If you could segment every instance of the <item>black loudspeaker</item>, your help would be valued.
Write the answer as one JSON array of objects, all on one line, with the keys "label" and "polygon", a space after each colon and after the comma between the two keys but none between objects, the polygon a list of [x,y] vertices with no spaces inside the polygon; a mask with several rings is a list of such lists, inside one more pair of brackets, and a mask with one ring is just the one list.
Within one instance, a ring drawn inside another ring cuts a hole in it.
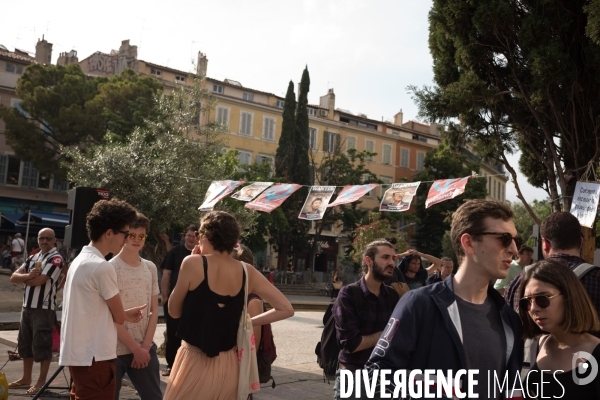
[{"label": "black loudspeaker", "polygon": [[69,191],[67,208],[70,210],[70,221],[65,230],[64,246],[75,248],[80,248],[89,244],[90,241],[87,235],[86,226],[86,217],[96,202],[100,200],[108,200],[110,196],[109,190],[94,188],[82,187],[78,187]]}]

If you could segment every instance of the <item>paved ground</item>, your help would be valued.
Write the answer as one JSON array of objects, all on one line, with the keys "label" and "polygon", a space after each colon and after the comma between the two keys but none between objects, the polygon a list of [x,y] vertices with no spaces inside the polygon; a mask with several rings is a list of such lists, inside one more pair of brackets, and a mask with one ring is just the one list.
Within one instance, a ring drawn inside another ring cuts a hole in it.
[{"label": "paved ground", "polygon": [[[323,381],[321,370],[316,363],[316,357],[313,350],[320,339],[322,328],[322,312],[297,312],[293,318],[273,324],[273,332],[277,349],[278,357],[271,369],[277,386],[273,390],[267,383],[254,395],[255,400],[293,399],[297,400],[310,399],[320,400],[331,399],[333,395],[333,383],[329,384]],[[15,348],[18,331],[0,331],[0,367],[8,360],[7,351]],[[61,398],[68,398],[66,388],[69,377],[68,370],[64,369],[52,384],[51,395],[40,397],[44,399],[58,398],[53,393],[62,394]],[[2,370],[6,375],[9,382],[20,378],[22,370],[22,365],[20,361],[9,362]],[[119,399],[138,399],[134,390],[127,386],[126,380]],[[159,324],[155,337],[155,342],[162,343],[165,324]],[[26,389],[12,389],[10,398],[31,397],[23,394]],[[57,363],[53,362],[50,368],[52,374],[58,367]],[[167,363],[164,358],[159,358],[162,369]],[[169,378],[162,378],[163,392]],[[34,368],[34,378],[39,370],[36,364]]]}]

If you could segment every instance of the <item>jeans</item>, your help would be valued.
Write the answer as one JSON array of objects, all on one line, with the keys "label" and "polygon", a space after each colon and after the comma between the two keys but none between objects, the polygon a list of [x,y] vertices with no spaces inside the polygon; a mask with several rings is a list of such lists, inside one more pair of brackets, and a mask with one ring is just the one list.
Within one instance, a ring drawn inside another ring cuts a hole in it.
[{"label": "jeans", "polygon": [[159,361],[156,352],[156,344],[153,344],[149,351],[150,355],[150,362],[146,368],[138,369],[132,368],[131,364],[134,358],[133,354],[122,355],[117,357],[116,364],[116,390],[114,399],[118,400],[123,377],[126,372],[138,393],[141,400],[161,400],[163,396],[160,386],[159,367]]}]

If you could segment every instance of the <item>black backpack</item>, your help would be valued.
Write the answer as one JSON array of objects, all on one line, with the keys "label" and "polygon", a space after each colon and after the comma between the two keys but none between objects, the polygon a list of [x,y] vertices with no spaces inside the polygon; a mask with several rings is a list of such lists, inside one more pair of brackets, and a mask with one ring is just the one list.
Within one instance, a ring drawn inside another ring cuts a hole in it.
[{"label": "black backpack", "polygon": [[[335,374],[338,367],[338,359],[340,350],[337,338],[337,334],[333,312],[332,313],[333,303],[328,306],[323,318],[324,327],[320,342],[316,344],[315,352],[319,366],[323,369],[324,379],[327,378],[328,381],[335,380]],[[358,283],[348,284],[348,290],[352,291],[355,298],[355,302],[358,309],[362,308],[362,291]]]}]

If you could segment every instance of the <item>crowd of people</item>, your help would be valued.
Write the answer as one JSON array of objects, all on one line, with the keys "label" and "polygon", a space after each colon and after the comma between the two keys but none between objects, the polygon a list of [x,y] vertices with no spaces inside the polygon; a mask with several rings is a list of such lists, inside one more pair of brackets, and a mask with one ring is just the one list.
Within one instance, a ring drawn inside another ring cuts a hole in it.
[{"label": "crowd of people", "polygon": [[[395,238],[382,238],[367,245],[362,258],[362,277],[355,283],[344,284],[338,270],[332,276],[332,312],[339,349],[333,398],[341,398],[342,372],[364,370],[378,384],[382,379],[375,371],[479,370],[476,380],[467,376],[451,384],[455,392],[470,386],[479,398],[504,399],[549,396],[560,398],[600,398],[599,368],[580,368],[600,359],[600,268],[580,259],[582,238],[580,222],[569,212],[553,212],[540,226],[543,261],[533,262],[533,248],[524,245],[517,248],[512,209],[502,202],[469,199],[453,215],[450,234],[457,266],[450,257],[438,258],[413,249],[398,253]],[[23,376],[9,386],[29,388],[26,393],[35,394],[46,381],[52,353],[53,334],[57,331],[56,293],[64,283],[62,322],[60,326],[60,365],[70,368],[72,399],[118,399],[123,376],[127,374],[142,399],[247,399],[260,386],[253,370],[263,327],[294,315],[290,302],[273,284],[273,270],[255,268],[252,252],[240,242],[240,226],[232,215],[218,210],[204,214],[199,225],[189,225],[182,244],[170,248],[161,266],[163,272],[160,284],[156,265],[140,256],[151,228],[149,219],[125,202],[114,199],[98,201],[85,219],[90,245],[83,248],[67,269],[63,256],[57,251],[54,230],[45,227],[38,234],[39,251],[27,257],[11,277],[11,282],[25,284],[18,349],[23,361]],[[158,320],[158,299],[161,292],[166,324],[166,368],[160,372],[154,336]],[[164,395],[160,387],[160,374],[169,378]],[[33,383],[33,363],[40,363],[40,375]],[[512,384],[501,388],[496,383],[506,380]],[[387,390],[395,391],[395,381],[390,381]],[[264,301],[273,307],[266,312]],[[416,379],[428,384],[420,374]],[[524,360],[525,346],[530,350]]]}]

